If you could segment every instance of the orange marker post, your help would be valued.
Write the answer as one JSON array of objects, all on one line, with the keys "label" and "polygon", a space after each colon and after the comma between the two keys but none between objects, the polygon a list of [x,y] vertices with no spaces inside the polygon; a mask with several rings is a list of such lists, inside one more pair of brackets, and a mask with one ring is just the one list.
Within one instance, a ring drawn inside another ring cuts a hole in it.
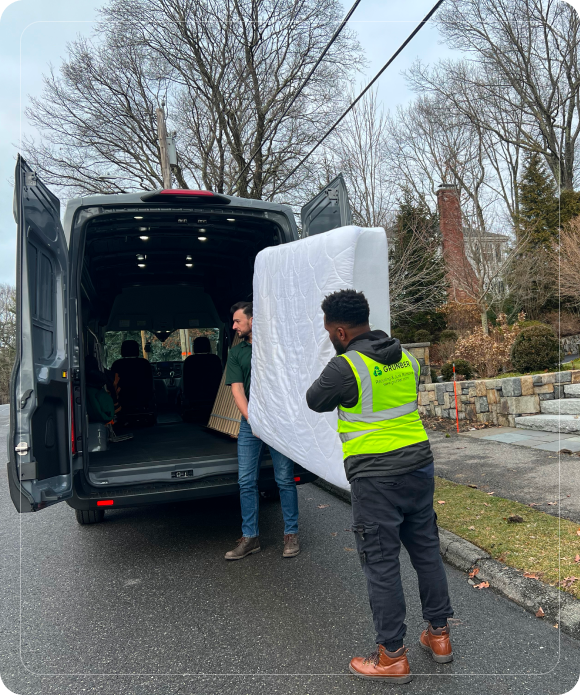
[{"label": "orange marker post", "polygon": [[453,361],[453,372],[454,390],[455,404],[456,414],[456,418],[457,432],[459,433],[458,409],[457,399],[456,382],[455,364]]}]

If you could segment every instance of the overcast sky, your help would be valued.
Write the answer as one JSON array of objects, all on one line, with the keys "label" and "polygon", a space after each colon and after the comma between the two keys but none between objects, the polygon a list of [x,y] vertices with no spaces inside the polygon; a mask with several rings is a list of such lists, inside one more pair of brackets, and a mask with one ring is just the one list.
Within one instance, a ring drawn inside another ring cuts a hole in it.
[{"label": "overcast sky", "polygon": [[[2,130],[0,145],[0,282],[15,282],[15,225],[12,214],[13,178],[16,153],[23,133],[37,134],[27,124],[23,113],[30,95],[39,95],[42,87],[41,77],[50,63],[57,67],[66,55],[66,43],[79,35],[89,36],[93,28],[97,10],[105,0],[18,0],[5,9],[0,20],[0,93],[2,97],[0,109],[0,123]],[[368,68],[360,80],[368,80],[379,70],[417,23],[428,11],[435,0],[363,0],[349,23],[357,32],[369,63]],[[427,63],[449,54],[434,26],[428,25],[403,52],[381,78],[378,88],[380,100],[386,108],[392,109],[412,98],[401,72],[409,67],[418,56]],[[345,0],[345,13],[352,1]],[[10,0],[0,0],[0,9]]]}]

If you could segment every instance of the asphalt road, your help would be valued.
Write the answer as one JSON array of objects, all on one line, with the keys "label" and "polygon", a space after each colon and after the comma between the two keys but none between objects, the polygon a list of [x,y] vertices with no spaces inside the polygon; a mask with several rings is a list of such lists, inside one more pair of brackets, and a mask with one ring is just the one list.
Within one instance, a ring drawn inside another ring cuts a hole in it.
[{"label": "asphalt road", "polygon": [[515,500],[527,504],[534,503],[535,509],[580,522],[580,459],[576,456],[564,455],[493,441],[484,441],[466,434],[452,434],[448,439],[443,432],[429,432],[429,437],[436,460],[437,474],[463,484],[472,483],[486,491],[494,491],[497,496]]},{"label": "asphalt road", "polygon": [[[349,657],[373,651],[374,634],[363,577],[354,548],[349,505],[311,484],[300,488],[302,554],[288,561],[281,557],[282,520],[278,503],[262,504],[261,529],[263,552],[236,563],[226,563],[222,557],[239,534],[239,505],[230,499],[107,512],[106,523],[81,528],[65,503],[32,515],[16,515],[9,498],[4,469],[0,479],[0,522],[2,607],[0,621],[0,671],[4,683],[13,693],[55,695],[101,693],[105,695],[253,694],[394,693],[423,694],[481,692],[488,694],[527,693],[554,695],[567,692],[577,683],[580,667],[580,644],[490,590],[473,590],[463,573],[447,567],[455,618],[452,636],[456,661],[449,665],[434,664],[416,644],[423,625],[415,577],[405,552],[401,556],[403,580],[408,601],[408,652],[415,679],[410,685],[392,686],[359,680],[347,673]],[[7,413],[0,407],[0,432],[5,438]]]}]

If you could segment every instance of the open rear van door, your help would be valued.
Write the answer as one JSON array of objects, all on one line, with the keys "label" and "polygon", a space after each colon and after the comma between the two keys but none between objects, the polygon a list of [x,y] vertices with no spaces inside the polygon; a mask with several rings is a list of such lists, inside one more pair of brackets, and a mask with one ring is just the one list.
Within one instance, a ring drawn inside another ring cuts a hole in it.
[{"label": "open rear van door", "polygon": [[42,183],[19,155],[15,175],[14,213],[17,224],[17,282],[16,311],[17,315],[16,356],[11,382],[10,422],[8,475],[11,497],[18,512],[36,511],[72,496],[72,445],[71,441],[69,371],[67,351],[67,308],[65,303],[68,281],[68,252],[60,217],[60,202]]},{"label": "open rear van door", "polygon": [[340,174],[331,182],[316,196],[301,209],[302,237],[310,236],[352,224],[352,216],[344,177]]}]

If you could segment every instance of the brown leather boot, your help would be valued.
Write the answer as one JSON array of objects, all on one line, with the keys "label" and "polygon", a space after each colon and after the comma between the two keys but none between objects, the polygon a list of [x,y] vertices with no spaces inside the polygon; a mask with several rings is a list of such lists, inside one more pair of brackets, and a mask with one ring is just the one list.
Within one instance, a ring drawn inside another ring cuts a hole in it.
[{"label": "brown leather boot", "polygon": [[239,560],[250,554],[261,552],[259,536],[253,537],[248,537],[242,536],[237,542],[236,548],[226,553],[224,558],[227,560]]},{"label": "brown leather boot", "polygon": [[362,678],[373,679],[399,683],[407,683],[412,680],[412,676],[410,672],[410,667],[406,655],[408,650],[403,646],[395,652],[387,652],[383,645],[377,645],[377,649],[368,658],[358,657],[353,658],[349,664],[349,668],[352,673]]},{"label": "brown leather boot", "polygon": [[298,538],[298,534],[284,534],[284,542],[283,557],[286,558],[293,557],[299,554],[300,550]]},{"label": "brown leather boot", "polygon": [[420,644],[425,650],[431,652],[432,658],[439,663],[447,663],[453,661],[453,654],[449,636],[450,630],[448,625],[442,628],[435,629],[429,624],[428,629],[424,630],[420,636]]}]

